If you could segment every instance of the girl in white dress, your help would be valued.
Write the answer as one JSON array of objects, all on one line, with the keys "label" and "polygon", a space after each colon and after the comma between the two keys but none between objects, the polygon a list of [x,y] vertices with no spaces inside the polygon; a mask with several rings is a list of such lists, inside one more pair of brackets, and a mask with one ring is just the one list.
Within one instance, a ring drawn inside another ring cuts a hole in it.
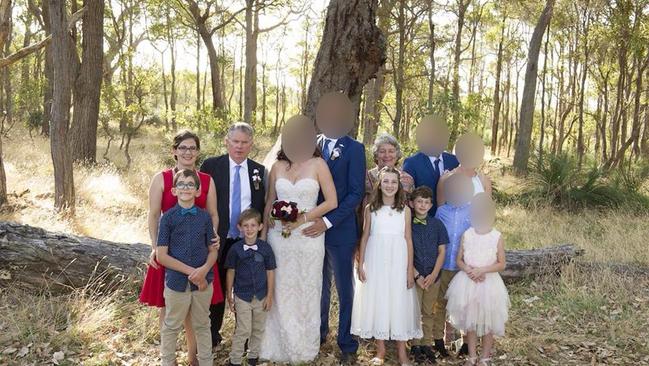
[{"label": "girl in white dress", "polygon": [[463,234],[462,243],[457,256],[457,264],[461,271],[457,273],[451,282],[446,294],[448,300],[447,311],[450,321],[454,327],[462,331],[468,344],[469,354],[465,366],[477,365],[477,338],[482,337],[482,357],[478,365],[483,366],[488,366],[491,359],[491,352],[494,341],[494,336],[504,336],[505,324],[508,319],[508,312],[510,303],[507,290],[498,272],[504,270],[506,265],[505,261],[504,244],[501,233],[493,228],[495,213],[495,204],[487,193],[480,193],[473,198],[471,205],[471,221],[473,226]]},{"label": "girl in white dress", "polygon": [[406,349],[406,341],[422,337],[419,304],[414,286],[413,247],[411,237],[411,212],[406,203],[405,194],[401,186],[399,171],[390,167],[383,167],[379,173],[378,183],[374,189],[370,203],[365,207],[364,231],[361,239],[356,288],[353,305],[351,333],[366,339],[376,338],[377,354],[370,364],[382,366],[385,355],[385,340],[396,340],[400,365],[410,365]]}]

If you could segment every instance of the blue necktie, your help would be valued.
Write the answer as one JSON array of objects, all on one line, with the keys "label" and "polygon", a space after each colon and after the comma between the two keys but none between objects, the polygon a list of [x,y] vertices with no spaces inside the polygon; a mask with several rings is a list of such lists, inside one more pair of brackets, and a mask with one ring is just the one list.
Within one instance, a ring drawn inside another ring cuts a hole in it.
[{"label": "blue necktie", "polygon": [[330,159],[330,154],[329,145],[331,140],[327,138],[325,138],[323,144],[323,151],[322,151],[324,159],[327,161]]},{"label": "blue necktie", "polygon": [[240,235],[239,231],[237,227],[238,219],[240,215],[241,211],[241,191],[240,170],[241,166],[236,164],[233,182],[231,201],[230,226],[228,233],[228,237],[232,238],[236,238]]},{"label": "blue necktie", "polygon": [[181,211],[181,215],[184,216],[189,214],[192,215],[196,215],[197,213],[197,211],[196,206],[192,206],[191,208],[182,208]]},{"label": "blue necktie", "polygon": [[433,163],[434,171],[438,174],[436,175],[441,176],[441,173],[439,167],[439,158],[435,158]]}]

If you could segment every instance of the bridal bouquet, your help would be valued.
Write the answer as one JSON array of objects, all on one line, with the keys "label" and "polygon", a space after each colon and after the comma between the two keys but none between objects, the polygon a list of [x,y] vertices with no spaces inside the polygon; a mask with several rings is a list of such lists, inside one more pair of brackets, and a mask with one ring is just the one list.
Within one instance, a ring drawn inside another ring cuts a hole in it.
[{"label": "bridal bouquet", "polygon": [[[290,202],[278,200],[274,202],[272,207],[271,214],[271,218],[275,220],[279,220],[283,222],[295,222],[297,219],[300,213],[296,202]],[[291,231],[284,227],[282,231],[282,237],[287,238],[291,235]]]}]

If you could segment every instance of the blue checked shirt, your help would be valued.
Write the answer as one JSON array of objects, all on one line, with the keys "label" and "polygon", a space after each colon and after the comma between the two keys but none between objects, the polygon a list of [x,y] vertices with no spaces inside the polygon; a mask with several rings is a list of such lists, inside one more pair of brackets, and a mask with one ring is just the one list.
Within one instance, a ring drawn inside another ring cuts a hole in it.
[{"label": "blue checked shirt", "polygon": [[[168,246],[168,255],[194,268],[204,265],[208,256],[208,248],[214,235],[211,217],[206,211],[195,206],[194,214],[182,214],[182,207],[178,204],[164,213],[160,220],[157,246]],[[187,289],[188,276],[183,273],[165,267],[165,280],[168,288],[175,291],[183,292]],[[209,284],[213,279],[213,272],[211,268],[205,277]],[[192,283],[190,287],[192,291],[197,290],[197,286]]]},{"label": "blue checked shirt", "polygon": [[438,208],[435,217],[442,221],[448,233],[449,243],[446,248],[445,255],[445,259],[443,267],[444,270],[455,271],[459,270],[456,263],[456,259],[460,246],[463,233],[471,227],[470,218],[470,204],[466,204],[458,207],[447,203]]},{"label": "blue checked shirt", "polygon": [[257,249],[252,249],[244,250],[244,239],[238,241],[232,246],[228,252],[225,263],[225,269],[235,269],[234,288],[234,292],[237,297],[247,302],[251,302],[255,296],[259,300],[265,299],[268,291],[267,286],[267,275],[266,271],[276,269],[275,257],[271,246],[265,241],[258,239],[256,243]]}]

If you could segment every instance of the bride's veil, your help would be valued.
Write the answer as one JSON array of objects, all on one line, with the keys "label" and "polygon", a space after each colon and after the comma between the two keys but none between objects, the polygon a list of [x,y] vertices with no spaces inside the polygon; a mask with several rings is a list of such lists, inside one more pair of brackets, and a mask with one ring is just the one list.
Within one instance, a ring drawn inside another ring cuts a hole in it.
[{"label": "bride's veil", "polygon": [[277,154],[279,151],[281,147],[281,134],[279,134],[276,141],[272,148],[269,151],[264,158],[262,163],[268,171],[270,171],[272,167],[272,166],[276,160]]}]

